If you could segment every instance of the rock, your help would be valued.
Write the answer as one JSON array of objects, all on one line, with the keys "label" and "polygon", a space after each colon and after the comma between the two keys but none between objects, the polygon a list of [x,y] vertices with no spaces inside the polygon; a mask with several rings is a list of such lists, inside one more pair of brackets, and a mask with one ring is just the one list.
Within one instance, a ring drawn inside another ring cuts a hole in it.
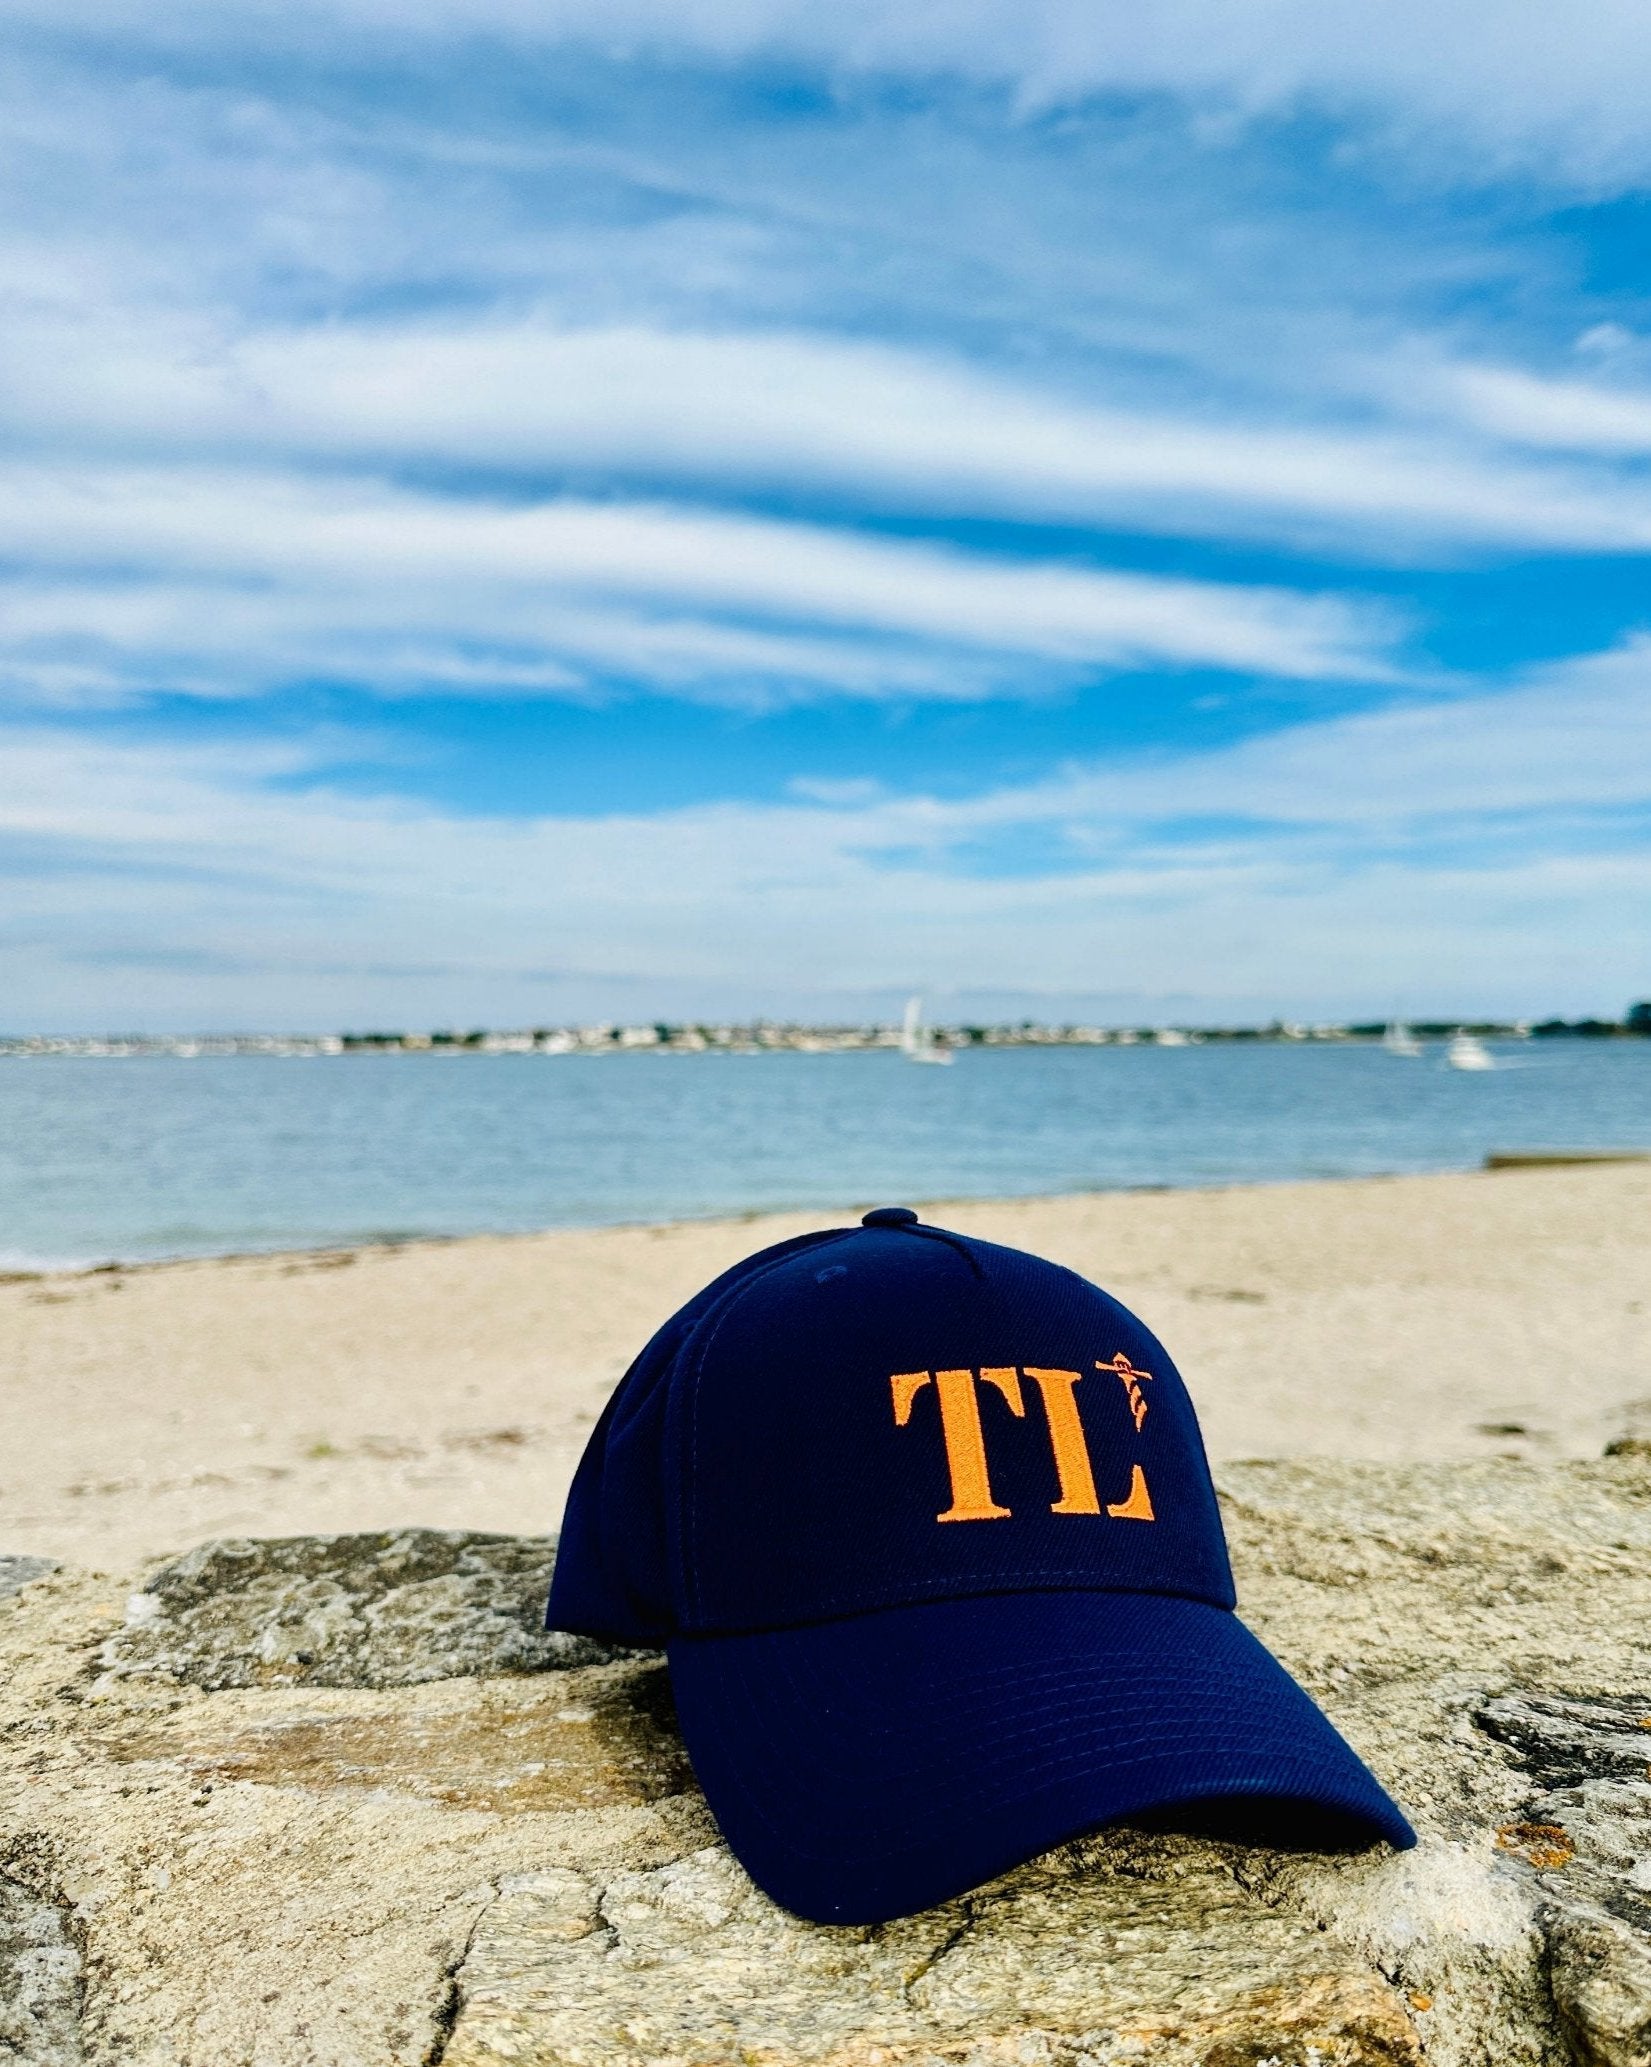
[{"label": "rock", "polygon": [[0,1554],[0,1599],[19,1592],[24,1588],[58,1569],[57,1561],[47,1558],[14,1554]]},{"label": "rock", "polygon": [[1113,1837],[1067,1847],[974,1897],[877,1929],[823,1929],[797,1922],[760,1895],[718,1844],[661,1868],[594,1881],[568,1872],[505,1886],[480,1923],[461,1976],[463,2005],[445,2067],[502,2067],[505,2062],[725,2061],[827,2062],[965,2058],[972,2063],[1070,2063],[1138,2059],[1179,2067],[1218,2061],[1302,2060],[1308,2043],[1321,2067],[1423,2061],[1413,2017],[1399,1993],[1347,1950],[1329,1945],[1308,1919],[1249,1900],[1217,1855],[1189,1839]]},{"label": "rock", "polygon": [[81,1960],[58,1907],[35,1898],[10,1879],[0,1877],[0,2058],[19,2067],[78,2067],[84,2059],[78,2016],[81,1973]]},{"label": "rock", "polygon": [[[1651,1754],[1651,1698],[1573,1699],[1517,1694],[1488,1699],[1474,1714],[1475,1723],[1493,1737],[1511,1747],[1523,1768],[1546,1787],[1572,1791],[1599,1780],[1618,1779],[1643,1784]],[[1644,1790],[1651,1803],[1651,1789]]]},{"label": "rock", "polygon": [[1549,1894],[1544,1917],[1555,2003],[1586,2067],[1644,2067],[1651,2055],[1651,1699],[1571,1699],[1514,1695],[1488,1701],[1474,1715],[1479,1727],[1508,1746],[1541,1790],[1530,1803],[1524,1821],[1503,1827],[1498,1839],[1535,1868]]},{"label": "rock", "polygon": [[130,1727],[108,1746],[111,1757],[136,1766],[158,1761],[180,1765],[206,1791],[227,1781],[302,1787],[318,1793],[357,1789],[386,1790],[459,1808],[548,1812],[660,1801],[692,1785],[663,1664],[648,1662],[569,1670],[555,1677],[435,1682],[394,1699],[368,1695],[263,1704],[252,1713],[220,1702],[176,1709],[144,1728]]},{"label": "rock", "polygon": [[554,1541],[408,1528],[388,1533],[265,1540],[231,1539],[208,1543],[158,1571],[129,1603],[127,1626],[107,1647],[104,1663],[115,1674],[167,1677],[212,1690],[279,1685],[394,1688],[447,1677],[565,1669],[618,1655],[611,1648],[543,1629],[544,1605],[554,1553]]},{"label": "rock", "polygon": [[1320,1700],[1411,1812],[1423,1839],[1413,1853],[1307,1854],[1187,1833],[1118,1829],[1077,1841],[942,1909],[873,1930],[817,1929],[759,1895],[722,1846],[685,1762],[658,1658],[544,1646],[536,1631],[548,1545],[435,1532],[208,1546],[153,1576],[127,1624],[109,1582],[67,1570],[15,1594],[0,1624],[0,1889],[49,1943],[85,1959],[78,2039],[61,2017],[68,1967],[52,1968],[63,2042],[140,2067],[700,2067],[1125,2067],[1651,2067],[1651,1630],[1651,1468],[1628,1456],[1548,1467],[1508,1460],[1434,1467],[1246,1464],[1223,1472],[1223,1496],[1246,1617]]}]

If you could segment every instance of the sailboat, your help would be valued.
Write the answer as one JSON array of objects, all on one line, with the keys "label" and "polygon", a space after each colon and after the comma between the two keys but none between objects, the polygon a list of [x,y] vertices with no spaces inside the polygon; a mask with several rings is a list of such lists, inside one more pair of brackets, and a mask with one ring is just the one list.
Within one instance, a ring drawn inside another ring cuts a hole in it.
[{"label": "sailboat", "polygon": [[1447,1046],[1446,1061],[1451,1068],[1467,1071],[1486,1071],[1496,1067],[1494,1058],[1481,1040],[1459,1028]]},{"label": "sailboat", "polygon": [[931,1031],[923,1026],[921,997],[914,995],[907,1001],[902,1028],[901,1049],[906,1060],[923,1064],[950,1065],[954,1059],[951,1050],[938,1045]]},{"label": "sailboat", "polygon": [[1383,1049],[1388,1054],[1403,1057],[1417,1057],[1423,1053],[1422,1045],[1415,1037],[1407,1023],[1399,1019],[1394,1019],[1387,1024],[1382,1040]]}]

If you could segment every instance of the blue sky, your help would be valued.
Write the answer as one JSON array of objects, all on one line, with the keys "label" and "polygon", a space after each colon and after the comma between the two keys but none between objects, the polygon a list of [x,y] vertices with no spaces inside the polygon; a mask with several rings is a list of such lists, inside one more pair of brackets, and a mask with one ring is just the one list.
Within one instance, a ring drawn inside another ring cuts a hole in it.
[{"label": "blue sky", "polygon": [[11,0],[0,89],[0,1025],[9,1029],[523,1023],[606,1016],[889,1013],[917,985],[935,1012],[1113,1019],[1613,1011],[1651,990],[1651,25],[1630,8],[1494,7],[1148,0],[1111,18],[1076,0],[806,7],[783,0],[617,0],[600,10],[502,0],[183,1],[140,22],[73,0]]}]

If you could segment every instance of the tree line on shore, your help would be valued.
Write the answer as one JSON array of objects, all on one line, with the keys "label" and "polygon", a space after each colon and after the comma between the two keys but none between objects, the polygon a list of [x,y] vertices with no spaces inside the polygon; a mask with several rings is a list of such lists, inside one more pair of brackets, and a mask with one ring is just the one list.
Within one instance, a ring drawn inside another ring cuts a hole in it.
[{"label": "tree line on shore", "polygon": [[[90,1056],[268,1054],[338,1055],[367,1052],[592,1054],[626,1052],[845,1052],[896,1049],[901,1045],[901,1028],[883,1023],[812,1025],[774,1020],[728,1023],[655,1020],[628,1024],[611,1022],[498,1030],[373,1030],[315,1035],[266,1033],[0,1036],[0,1057],[52,1054]],[[1279,1020],[1256,1026],[1112,1026],[1042,1023],[1027,1019],[1018,1022],[941,1024],[930,1029],[934,1042],[944,1047],[1108,1046],[1291,1042],[1372,1043],[1388,1031],[1382,1022],[1327,1022],[1311,1024]],[[1445,1040],[1462,1031],[1484,1039],[1609,1039],[1651,1037],[1651,999],[1632,1004],[1621,1019],[1551,1017],[1532,1021],[1434,1019],[1409,1022],[1409,1032],[1421,1040]]]}]

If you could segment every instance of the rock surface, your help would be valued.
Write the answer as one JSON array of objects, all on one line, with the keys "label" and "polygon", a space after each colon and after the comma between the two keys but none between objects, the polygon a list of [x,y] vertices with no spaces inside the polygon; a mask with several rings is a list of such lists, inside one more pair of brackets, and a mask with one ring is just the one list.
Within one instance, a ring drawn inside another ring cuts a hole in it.
[{"label": "rock surface", "polygon": [[177,2067],[665,2067],[1124,2067],[1651,2067],[1651,1460],[1627,1454],[1593,1464],[1245,1465],[1220,1474],[1245,1614],[1409,1808],[1423,1839],[1416,1852],[1320,1856],[1126,1828],[1078,1841],[945,1908],[878,1929],[817,1929],[784,1915],[754,1889],[721,1845],[683,1757],[659,1660],[542,1642],[536,1626],[549,1552],[544,1542],[430,1533],[205,1545],[138,1587],[67,1568],[36,1575],[0,1606],[0,2059]]},{"label": "rock surface", "polygon": [[24,2061],[31,2067],[77,2067],[85,2058],[80,2036],[80,1958],[59,1908],[32,1896],[12,1880],[0,1879],[0,2059]]},{"label": "rock surface", "polygon": [[1540,1789],[1523,1824],[1503,1831],[1502,1843],[1547,1871],[1553,1891],[1544,1921],[1556,2007],[1583,2060],[1651,2060],[1651,1702],[1516,1696],[1492,1699],[1474,1714],[1477,1725],[1510,1748]]},{"label": "rock surface", "polygon": [[15,1593],[58,1568],[55,1560],[36,1556],[16,1555],[0,1555],[0,1598]]},{"label": "rock surface", "polygon": [[160,1569],[128,1604],[127,1625],[107,1646],[106,1664],[116,1674],[161,1676],[213,1690],[296,1684],[338,1687],[393,1687],[464,1675],[491,1676],[591,1663],[616,1655],[612,1649],[542,1627],[554,1549],[549,1540],[418,1529],[373,1534],[211,1542]]}]

